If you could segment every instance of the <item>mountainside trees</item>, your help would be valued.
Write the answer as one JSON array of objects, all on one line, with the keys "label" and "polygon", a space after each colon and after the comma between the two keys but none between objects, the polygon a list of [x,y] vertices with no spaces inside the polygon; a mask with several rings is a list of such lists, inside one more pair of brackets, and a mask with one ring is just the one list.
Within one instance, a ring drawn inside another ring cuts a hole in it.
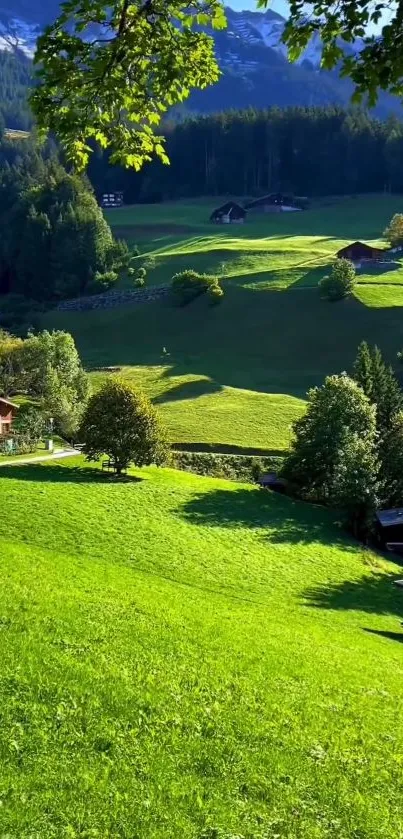
[{"label": "mountainside trees", "polygon": [[0,243],[0,290],[4,293],[17,293],[33,300],[50,301],[104,289],[116,275],[113,271],[120,268],[128,257],[127,249],[114,240],[110,229],[87,183],[78,176],[68,174],[55,159],[48,160],[24,158],[21,162],[17,160],[11,167],[7,166],[0,171],[0,189],[4,198],[0,210],[0,222],[3,231]]},{"label": "mountainside trees", "polygon": [[[340,108],[297,108],[258,110],[252,109],[187,118],[178,123],[171,122],[165,125],[166,147],[171,166],[164,166],[156,160],[137,173],[108,164],[108,156],[98,151],[91,158],[88,173],[97,194],[116,189],[123,189],[126,203],[141,201],[150,202],[200,195],[232,195],[244,196],[273,192],[279,190],[301,196],[352,194],[361,192],[391,190],[395,192],[403,192],[403,123],[393,117],[384,123],[359,111],[347,112]],[[391,156],[391,137],[394,151]]]}]

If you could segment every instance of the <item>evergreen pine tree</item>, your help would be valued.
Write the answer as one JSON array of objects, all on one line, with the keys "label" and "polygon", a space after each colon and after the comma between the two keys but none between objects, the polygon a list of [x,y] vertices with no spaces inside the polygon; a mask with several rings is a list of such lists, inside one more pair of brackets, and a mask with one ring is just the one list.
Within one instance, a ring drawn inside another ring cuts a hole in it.
[{"label": "evergreen pine tree", "polygon": [[377,408],[377,425],[381,437],[390,429],[393,418],[403,407],[402,393],[398,382],[391,367],[386,365],[383,359],[382,354],[379,348],[375,346],[372,351],[372,375],[373,383],[372,400],[375,404]]},{"label": "evergreen pine tree", "polygon": [[357,355],[353,369],[353,377],[363,390],[366,396],[372,401],[373,397],[373,364],[369,347],[366,341],[362,341],[359,346]]},{"label": "evergreen pine tree", "polygon": [[381,448],[381,470],[380,474],[381,498],[382,503],[387,507],[403,506],[403,412],[399,412],[393,418],[390,429],[385,436]]},{"label": "evergreen pine tree", "polygon": [[371,350],[364,340],[359,347],[353,370],[354,379],[359,384],[370,401],[377,407],[377,426],[381,439],[391,428],[394,416],[403,408],[403,395],[398,382],[391,366],[386,366],[380,350],[376,345]]}]

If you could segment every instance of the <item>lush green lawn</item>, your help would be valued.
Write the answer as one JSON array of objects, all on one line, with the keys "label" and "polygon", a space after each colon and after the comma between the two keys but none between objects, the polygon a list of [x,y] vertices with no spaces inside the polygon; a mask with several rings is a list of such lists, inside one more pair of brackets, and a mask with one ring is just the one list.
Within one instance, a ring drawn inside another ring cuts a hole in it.
[{"label": "lush green lawn", "polygon": [[156,257],[156,268],[148,275],[148,283],[167,283],[175,272],[187,267],[221,274],[226,293],[223,303],[212,310],[203,300],[178,311],[166,302],[137,308],[85,313],[54,313],[46,318],[46,324],[64,327],[73,331],[87,366],[116,365],[124,367],[124,375],[141,384],[159,404],[173,442],[274,450],[288,447],[290,423],[301,413],[306,388],[321,381],[326,374],[351,369],[357,346],[362,339],[378,343],[393,364],[403,344],[400,308],[403,304],[403,265],[401,261],[360,272],[355,299],[332,305],[320,300],[317,286],[341,245],[358,238],[376,243],[392,214],[403,207],[402,197],[380,195],[325,203],[304,213],[273,215],[250,215],[245,226],[216,226],[208,223],[209,212],[221,199],[124,208],[108,212],[116,232],[140,243],[142,253]]},{"label": "lush green lawn", "polygon": [[304,839],[399,839],[403,830],[402,633],[397,619],[403,615],[402,595],[390,582],[397,569],[347,541],[327,513],[246,486],[151,468],[137,474],[142,480],[115,483],[87,468],[77,472],[80,460],[36,466],[3,467],[0,471],[1,520],[0,613],[1,665],[0,686],[0,834],[11,839],[94,839],[195,839],[225,837]]}]

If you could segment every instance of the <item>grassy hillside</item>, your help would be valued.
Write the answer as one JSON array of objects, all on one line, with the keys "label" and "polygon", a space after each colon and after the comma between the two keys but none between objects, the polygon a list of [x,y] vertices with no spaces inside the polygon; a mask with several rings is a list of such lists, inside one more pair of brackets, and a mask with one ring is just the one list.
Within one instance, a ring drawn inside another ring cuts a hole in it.
[{"label": "grassy hillside", "polygon": [[121,365],[126,376],[141,383],[158,402],[174,442],[283,450],[289,443],[289,424],[303,411],[306,388],[321,381],[326,374],[350,369],[359,342],[363,339],[378,343],[393,363],[403,343],[400,308],[403,304],[403,263],[399,261],[360,274],[355,299],[332,305],[319,299],[317,285],[341,245],[358,238],[376,243],[392,214],[403,208],[403,199],[397,196],[369,196],[326,203],[302,214],[250,215],[245,226],[212,226],[207,219],[217,200],[124,208],[108,212],[115,232],[139,243],[143,255],[155,256],[156,268],[147,276],[150,283],[167,283],[176,271],[188,267],[221,274],[226,293],[223,305],[212,309],[203,300],[178,311],[167,302],[104,312],[52,313],[46,323],[73,331],[88,366]]},{"label": "grassy hillside", "polygon": [[1,835],[21,839],[80,837],[103,839],[196,839],[222,837],[324,839],[399,839],[403,829],[402,753],[402,637],[397,618],[402,616],[402,596],[390,583],[396,569],[346,540],[327,513],[246,486],[153,468],[136,474],[140,480],[112,483],[79,461],[0,469],[1,520],[0,623],[2,665],[0,683]]}]

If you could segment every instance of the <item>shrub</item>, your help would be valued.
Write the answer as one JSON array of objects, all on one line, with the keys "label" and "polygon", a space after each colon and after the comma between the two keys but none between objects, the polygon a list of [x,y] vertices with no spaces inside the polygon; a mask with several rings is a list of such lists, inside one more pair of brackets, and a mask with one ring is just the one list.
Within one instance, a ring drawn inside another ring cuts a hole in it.
[{"label": "shrub", "polygon": [[148,271],[153,271],[156,267],[156,261],[155,257],[152,255],[150,256],[145,258],[143,263],[143,267]]},{"label": "shrub", "polygon": [[143,267],[139,267],[141,268],[138,268],[136,273],[138,278],[142,278],[145,279],[146,277],[146,269]]},{"label": "shrub", "polygon": [[338,259],[334,264],[331,274],[323,278],[319,284],[321,295],[326,299],[333,302],[340,300],[350,295],[354,289],[356,282],[356,273],[353,263],[345,259]]},{"label": "shrub", "polygon": [[211,452],[172,451],[171,456],[172,464],[175,468],[205,476],[224,478],[231,480],[255,483],[262,474],[273,471],[279,471],[283,462],[283,457],[225,454],[218,454]]},{"label": "shrub", "polygon": [[114,271],[110,270],[102,273],[100,272],[96,272],[94,279],[90,284],[88,288],[89,293],[95,294],[100,293],[107,290],[111,287],[117,282],[118,278],[118,274]]},{"label": "shrub", "polygon": [[43,412],[37,407],[31,404],[27,403],[19,408],[13,424],[13,430],[17,438],[33,446],[34,450],[45,433],[45,418]]},{"label": "shrub", "polygon": [[141,288],[145,286],[145,278],[141,276],[138,276],[134,278],[133,284],[135,288]]},{"label": "shrub", "polygon": [[205,293],[208,292],[213,302],[219,302],[223,295],[222,290],[219,285],[218,278],[216,277],[198,273],[191,269],[189,269],[175,275],[172,279],[172,293],[177,304],[183,306]]},{"label": "shrub", "polygon": [[218,283],[213,283],[208,287],[207,291],[207,295],[209,299],[210,305],[215,305],[221,302],[224,295],[224,292]]},{"label": "shrub", "polygon": [[206,277],[197,273],[193,269],[189,269],[175,275],[172,279],[172,283],[171,287],[174,298],[178,305],[186,305],[206,291],[207,287]]}]

